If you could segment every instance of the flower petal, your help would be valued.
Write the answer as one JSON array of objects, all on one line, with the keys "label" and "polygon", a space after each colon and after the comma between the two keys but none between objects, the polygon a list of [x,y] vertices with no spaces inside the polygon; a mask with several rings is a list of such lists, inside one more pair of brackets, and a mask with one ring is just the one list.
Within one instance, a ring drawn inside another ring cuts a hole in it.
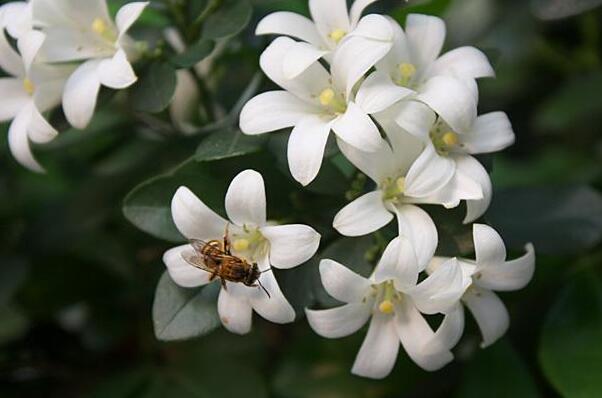
[{"label": "flower petal", "polygon": [[321,35],[324,41],[328,43],[333,49],[337,43],[329,36],[332,31],[341,30],[344,32],[349,32],[350,30],[349,18],[346,0],[331,0],[326,2],[322,0],[309,0],[309,7],[312,18],[318,31]]},{"label": "flower petal", "polygon": [[489,175],[479,161],[471,156],[461,156],[456,158],[457,172],[469,178],[480,186],[484,198],[475,200],[466,200],[467,210],[466,216],[463,222],[466,224],[474,221],[483,215],[489,207],[492,197],[492,183]]},{"label": "flower petal", "polygon": [[176,226],[182,235],[189,239],[210,240],[222,237],[224,234],[227,222],[204,204],[199,198],[186,187],[180,187],[176,192],[171,202],[171,210],[173,219]]},{"label": "flower petal", "polygon": [[378,0],[355,0],[352,5],[350,10],[350,14],[351,24],[352,27],[356,25],[360,19],[363,12],[368,6],[377,1]]},{"label": "flower petal", "polygon": [[406,36],[410,46],[414,61],[420,69],[427,67],[437,58],[440,53],[444,43],[446,32],[445,22],[440,18],[433,16],[418,14],[409,14],[406,20]]},{"label": "flower petal", "polygon": [[4,27],[8,33],[8,34],[17,39],[32,30],[32,10],[31,3],[13,1],[0,6],[0,26]]},{"label": "flower petal", "polygon": [[471,282],[470,278],[464,275],[457,259],[453,258],[440,265],[435,271],[424,280],[413,288],[409,293],[417,307],[420,311],[427,314],[444,313],[450,312],[460,300],[464,292]]},{"label": "flower petal", "polygon": [[349,102],[345,113],[333,122],[332,128],[338,137],[349,144],[367,152],[375,152],[382,146],[383,140],[376,125],[368,115],[357,105],[353,102]]},{"label": "flower petal", "polygon": [[375,182],[380,183],[389,175],[396,170],[396,163],[389,145],[383,139],[378,150],[373,152],[367,152],[351,145],[340,139],[337,139],[337,144],[341,151],[351,163]]},{"label": "flower petal", "polygon": [[20,56],[12,47],[9,43],[7,39],[5,34],[4,29],[0,29],[0,67],[13,76],[18,77],[23,77],[25,73],[23,62]]},{"label": "flower petal", "polygon": [[177,83],[173,99],[169,107],[170,117],[177,129],[186,134],[194,134],[198,129],[196,122],[199,114],[200,92],[191,72],[187,70],[177,70]]},{"label": "flower petal", "polygon": [[472,128],[468,133],[461,136],[463,146],[468,152],[473,154],[497,152],[506,148],[514,143],[515,137],[510,121],[504,112],[492,112],[478,117],[475,122]]},{"label": "flower petal", "polygon": [[424,270],[430,261],[434,254],[438,243],[438,234],[434,223],[428,214],[419,207],[411,205],[400,205],[394,207],[397,217],[399,232],[399,236],[405,236],[410,242],[415,251],[420,271]]},{"label": "flower petal", "polygon": [[58,135],[58,131],[53,127],[50,124],[42,115],[34,104],[32,104],[31,109],[31,119],[29,124],[28,129],[29,138],[35,143],[43,144],[52,141]]},{"label": "flower petal", "polygon": [[506,250],[504,242],[498,232],[488,225],[480,224],[473,224],[473,240],[475,249],[476,261],[479,267],[487,267],[500,265],[506,260]]},{"label": "flower petal", "polygon": [[326,146],[332,123],[319,115],[311,115],[305,117],[299,121],[293,129],[289,137],[287,154],[289,167],[291,173],[294,179],[305,186],[312,182],[318,174],[322,163]]},{"label": "flower petal", "polygon": [[24,107],[31,99],[29,95],[25,91],[23,87],[23,81],[18,78],[0,78],[0,92],[2,95],[0,98],[0,122],[8,121],[14,118]]},{"label": "flower petal", "polygon": [[457,303],[448,313],[446,313],[441,324],[435,333],[434,339],[437,342],[429,344],[436,344],[451,349],[457,344],[462,336],[463,330],[464,330],[465,320],[463,305],[461,303]]},{"label": "flower petal", "polygon": [[453,130],[458,133],[468,133],[472,128],[477,116],[477,100],[474,87],[474,81],[465,81],[449,76],[435,76],[427,81],[420,89],[416,98],[426,104],[442,117]]},{"label": "flower petal", "polygon": [[463,296],[463,300],[473,315],[481,331],[483,337],[483,341],[480,346],[484,348],[492,344],[505,334],[509,326],[509,315],[507,309],[497,295],[490,291],[473,285]]},{"label": "flower petal", "polygon": [[352,369],[352,373],[359,376],[377,379],[381,379],[389,375],[395,364],[399,349],[399,340],[393,319],[390,315],[384,315],[377,313],[373,315],[366,337],[363,342],[356,358]]},{"label": "flower petal", "polygon": [[371,315],[370,307],[365,303],[354,303],[350,304],[346,304],[342,306],[323,310],[314,310],[306,309],[305,312],[309,323],[312,329],[319,335],[326,338],[338,338],[350,335],[357,331],[367,322]]},{"label": "flower petal", "polygon": [[68,79],[64,89],[63,98],[63,108],[66,117],[70,124],[76,128],[83,129],[88,125],[94,113],[96,105],[98,93],[101,85],[98,74],[98,70],[99,60],[90,60],[79,66]]},{"label": "flower petal", "polygon": [[339,91],[345,93],[345,97],[349,98],[351,92],[355,84],[379,61],[388,53],[392,46],[393,34],[389,21],[385,17],[374,15],[369,15],[362,19],[353,34],[340,43],[334,53],[331,70],[334,87]]},{"label": "flower petal", "polygon": [[257,25],[255,35],[261,35],[272,34],[289,36],[303,40],[319,48],[323,42],[313,22],[309,19],[301,15],[291,12],[284,11],[282,12],[275,12],[268,15],[261,20]]},{"label": "flower petal", "polygon": [[370,114],[383,111],[391,105],[412,94],[413,91],[395,84],[391,80],[387,75],[379,71],[375,71],[367,77],[360,87],[356,96],[355,101],[366,113]]},{"label": "flower petal", "polygon": [[267,226],[261,228],[261,233],[270,243],[269,259],[272,266],[283,269],[291,268],[306,262],[316,253],[320,243],[320,234],[310,227],[306,225],[294,224],[296,225],[289,225]]},{"label": "flower petal", "polygon": [[420,312],[416,308],[411,300],[402,300],[400,304],[396,306],[395,315],[395,324],[397,333],[405,350],[410,358],[419,366],[424,369],[430,371],[438,370],[453,360],[453,356],[449,349],[441,344],[434,338],[435,334]]},{"label": "flower petal", "polygon": [[405,183],[405,195],[412,197],[426,197],[434,194],[450,182],[454,175],[456,170],[456,163],[453,158],[439,155],[431,142],[428,142],[423,151],[410,168],[406,176]]},{"label": "flower petal", "polygon": [[436,114],[426,105],[420,102],[414,101],[406,101],[396,109],[399,109],[395,120],[396,124],[410,134],[424,142],[429,142],[430,138],[429,134],[436,120]]},{"label": "flower petal", "polygon": [[219,316],[224,327],[230,332],[242,335],[250,332],[252,321],[252,308],[248,301],[244,291],[246,287],[228,283],[226,289],[222,288],[219,295],[217,304]]},{"label": "flower petal", "polygon": [[321,50],[310,44],[302,42],[298,42],[289,49],[287,56],[283,61],[283,73],[285,78],[290,79],[294,79],[306,70],[313,64],[329,52]]},{"label": "flower petal", "polygon": [[194,252],[194,249],[188,244],[176,247],[175,247],[165,252],[163,256],[163,261],[166,266],[170,276],[173,281],[180,286],[187,288],[197,287],[209,283],[212,274],[201,269],[195,267],[188,263],[184,258],[184,254],[187,252]]},{"label": "flower petal", "polygon": [[356,199],[347,205],[337,213],[333,221],[333,227],[341,234],[347,236],[362,236],[373,232],[385,226],[393,219],[393,216],[386,208],[382,197],[383,193],[379,190],[367,193]]},{"label": "flower petal", "polygon": [[98,66],[98,73],[99,79],[102,85],[115,89],[123,89],[129,87],[137,81],[137,78],[132,67],[127,58],[126,52],[120,49],[116,53],[112,58],[102,60]]},{"label": "flower petal", "polygon": [[393,280],[397,290],[401,291],[405,291],[416,285],[418,280],[419,270],[414,249],[407,238],[400,236],[390,242],[385,249],[374,271],[374,282],[381,283],[386,281]]},{"label": "flower petal", "polygon": [[264,180],[261,174],[253,170],[245,170],[237,175],[231,182],[226,195],[225,206],[229,219],[237,225],[241,226],[245,225],[262,226],[266,224],[266,200]]},{"label": "flower petal", "polygon": [[8,142],[10,150],[13,156],[20,164],[29,169],[36,172],[44,172],[44,170],[32,155],[28,137],[28,128],[32,117],[31,104],[27,104],[16,116],[9,127],[8,136]]},{"label": "flower petal", "polygon": [[36,57],[46,38],[45,34],[39,31],[33,30],[28,32],[19,38],[17,42],[17,46],[22,57],[26,73],[29,74],[32,65]]},{"label": "flower petal", "polygon": [[405,63],[411,63],[412,61],[408,46],[406,35],[400,25],[394,20],[390,18],[391,27],[393,31],[393,46],[387,55],[375,65],[376,69],[390,76],[394,80],[401,77],[399,67],[400,64]]},{"label": "flower petal", "polygon": [[134,23],[138,20],[144,9],[148,6],[149,2],[131,2],[121,7],[117,13],[115,20],[119,34],[119,40],[123,37]]},{"label": "flower petal", "polygon": [[322,284],[329,295],[338,300],[345,303],[361,303],[369,291],[372,283],[367,279],[354,272],[343,265],[332,260],[325,259],[320,262],[319,268]]},{"label": "flower petal", "polygon": [[499,264],[481,268],[479,269],[480,277],[475,283],[484,288],[499,291],[511,291],[520,289],[527,285],[533,276],[535,265],[535,252],[532,244],[528,244],[525,248],[527,253],[519,258]]},{"label": "flower petal", "polygon": [[426,77],[427,79],[434,76],[441,75],[451,75],[470,79],[474,79],[486,77],[495,77],[495,72],[486,55],[481,51],[474,47],[465,46],[450,51],[444,54],[435,61],[428,70]]},{"label": "flower petal", "polygon": [[260,134],[277,130],[296,125],[303,118],[309,115],[317,113],[317,108],[299,99],[287,91],[269,91],[260,94],[254,97],[246,103],[241,112],[240,117],[240,128],[243,133],[250,135]]},{"label": "flower petal", "polygon": [[[283,294],[273,273],[274,272],[265,272],[261,274],[259,281],[262,284],[257,288],[249,288],[254,290],[250,297],[250,301],[251,305],[256,312],[265,319],[275,323],[283,324],[293,322],[295,318],[295,311]],[[263,287],[269,293],[269,297],[263,290]]]},{"label": "flower petal", "polygon": [[413,203],[436,204],[440,204],[447,208],[452,208],[457,207],[462,200],[484,200],[484,192],[479,181],[475,181],[469,176],[464,174],[462,169],[457,166],[456,172],[450,182],[434,194],[433,195],[421,198],[409,198]]}]

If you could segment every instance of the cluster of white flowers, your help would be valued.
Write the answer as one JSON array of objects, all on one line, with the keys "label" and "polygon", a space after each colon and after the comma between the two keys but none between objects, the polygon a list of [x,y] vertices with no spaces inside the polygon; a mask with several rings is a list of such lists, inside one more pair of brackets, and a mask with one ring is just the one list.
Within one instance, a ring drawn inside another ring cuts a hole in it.
[{"label": "cluster of white flowers", "polygon": [[[492,188],[488,173],[473,155],[500,151],[515,142],[509,118],[502,111],[477,116],[478,92],[476,79],[495,76],[486,55],[474,47],[463,47],[441,54],[446,32],[445,24],[439,17],[411,14],[407,18],[404,30],[390,17],[372,14],[362,17],[363,10],[376,0],[356,0],[349,11],[345,0],[308,0],[312,19],[289,12],[276,12],[264,18],[257,27],[257,34],[282,34],[269,45],[260,58],[261,68],[270,79],[283,89],[260,94],[247,103],[240,116],[240,129],[247,134],[262,134],[293,126],[288,145],[288,162],[292,176],[303,185],[309,185],[319,173],[330,131],[334,132],[339,149],[349,161],[374,182],[375,188],[344,207],[334,218],[333,227],[344,236],[362,236],[384,228],[396,215],[399,235],[388,245],[370,278],[364,278],[332,260],[323,260],[320,265],[322,282],[329,295],[346,304],[332,309],[306,311],[309,323],[318,334],[330,338],[346,336],[358,330],[371,318],[368,332],[352,370],[355,374],[375,378],[386,377],[394,366],[400,342],[410,357],[422,368],[429,370],[439,369],[454,358],[451,351],[461,337],[464,327],[463,303],[470,309],[481,330],[485,347],[504,335],[509,323],[507,310],[492,290],[504,291],[520,289],[532,278],[535,260],[534,248],[527,244],[526,255],[508,262],[504,244],[498,233],[489,226],[478,224],[472,225],[476,260],[434,257],[439,242],[437,230],[432,218],[417,204],[433,204],[453,208],[465,200],[467,212],[464,222],[471,223],[483,215],[491,202]],[[443,320],[434,331],[424,315],[443,314]]]},{"label": "cluster of white flowers", "polygon": [[26,167],[35,171],[44,171],[31,153],[30,142],[47,143],[59,134],[41,114],[61,105],[67,119],[72,126],[82,129],[87,126],[93,115],[100,87],[104,86],[114,89],[124,89],[135,83],[137,79],[130,63],[139,56],[139,50],[134,42],[126,33],[147,6],[148,2],[135,2],[127,4],[119,10],[114,21],[110,17],[105,0],[30,0],[26,2],[10,2],[0,7],[0,68],[13,77],[0,78],[0,122],[12,120],[9,130],[9,146],[14,157]]}]

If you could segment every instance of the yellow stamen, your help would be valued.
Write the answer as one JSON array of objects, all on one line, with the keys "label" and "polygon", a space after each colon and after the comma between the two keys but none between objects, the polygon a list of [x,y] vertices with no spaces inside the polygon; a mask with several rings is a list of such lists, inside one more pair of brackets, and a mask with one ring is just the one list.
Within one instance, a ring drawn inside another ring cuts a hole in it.
[{"label": "yellow stamen", "polygon": [[385,314],[390,314],[394,312],[394,307],[393,303],[389,300],[383,300],[379,305],[379,311]]},{"label": "yellow stamen", "polygon": [[33,94],[35,90],[35,86],[33,82],[29,79],[27,78],[23,80],[23,87],[26,92],[30,95],[32,95]]},{"label": "yellow stamen", "polygon": [[459,142],[459,138],[457,134],[451,131],[448,131],[443,135],[441,139],[444,144],[449,147],[451,147],[456,146]]},{"label": "yellow stamen", "polygon": [[405,177],[401,177],[396,180],[396,186],[400,194],[405,192],[405,182],[406,178]]},{"label": "yellow stamen", "polygon": [[238,239],[234,241],[232,246],[235,251],[240,252],[245,251],[249,248],[250,244],[249,240],[245,239]]},{"label": "yellow stamen", "polygon": [[107,31],[108,27],[105,21],[100,18],[96,18],[92,23],[92,30],[97,33],[97,34],[102,35]]},{"label": "yellow stamen", "polygon": [[335,92],[331,88],[327,88],[322,91],[319,96],[320,103],[324,106],[328,106],[332,104],[334,102],[335,96]]},{"label": "yellow stamen", "polygon": [[347,32],[342,29],[339,28],[334,30],[329,34],[329,36],[334,42],[338,44],[343,38],[344,37],[346,36]]},{"label": "yellow stamen", "polygon": [[416,68],[413,64],[409,63],[401,63],[399,66],[399,71],[401,75],[402,79],[407,80],[411,79],[415,74],[416,72]]}]

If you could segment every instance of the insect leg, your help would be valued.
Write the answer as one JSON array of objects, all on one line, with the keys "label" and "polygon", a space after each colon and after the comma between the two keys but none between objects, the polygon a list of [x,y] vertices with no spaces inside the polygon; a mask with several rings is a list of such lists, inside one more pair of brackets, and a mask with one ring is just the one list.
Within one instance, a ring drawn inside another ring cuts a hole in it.
[{"label": "insect leg", "polygon": [[261,287],[268,297],[268,298],[272,298],[271,297],[269,293],[266,288],[262,285],[260,280],[258,279],[257,281],[259,286]]},{"label": "insect leg", "polygon": [[226,225],[223,240],[224,252],[228,254],[229,255],[231,255],[230,243],[229,236],[229,221]]}]

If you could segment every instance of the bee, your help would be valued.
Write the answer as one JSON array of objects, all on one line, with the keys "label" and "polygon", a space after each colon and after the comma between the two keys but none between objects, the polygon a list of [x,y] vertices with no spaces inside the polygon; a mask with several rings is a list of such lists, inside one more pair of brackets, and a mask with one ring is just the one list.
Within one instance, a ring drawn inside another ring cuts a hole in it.
[{"label": "bee", "polygon": [[[194,251],[184,252],[182,254],[183,259],[192,266],[205,271],[211,273],[210,282],[219,277],[221,280],[221,284],[226,290],[226,281],[243,284],[250,287],[260,287],[266,294],[269,299],[270,295],[259,279],[262,272],[259,269],[257,263],[250,263],[246,260],[236,256],[231,253],[230,242],[228,236],[228,227],[222,240],[212,240],[207,242],[200,240],[193,239],[189,240],[190,245],[193,247]],[[263,272],[271,271],[269,269]]]}]

